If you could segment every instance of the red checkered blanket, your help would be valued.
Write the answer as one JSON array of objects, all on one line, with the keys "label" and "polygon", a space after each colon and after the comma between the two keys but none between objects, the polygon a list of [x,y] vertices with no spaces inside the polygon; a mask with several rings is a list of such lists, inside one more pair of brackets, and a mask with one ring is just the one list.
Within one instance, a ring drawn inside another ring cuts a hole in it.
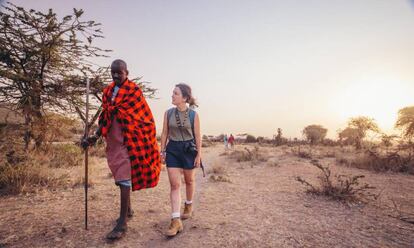
[{"label": "red checkered blanket", "polygon": [[126,146],[131,163],[131,172],[132,190],[137,190],[154,187],[158,184],[161,167],[160,157],[158,145],[156,138],[156,129],[154,119],[151,111],[146,101],[140,88],[132,81],[126,80],[120,88],[113,102],[111,100],[115,85],[114,81],[103,90],[103,110],[99,118],[99,123],[102,127],[102,134],[105,138],[111,126],[111,121],[118,121],[121,125],[122,131],[124,138],[124,145]]}]

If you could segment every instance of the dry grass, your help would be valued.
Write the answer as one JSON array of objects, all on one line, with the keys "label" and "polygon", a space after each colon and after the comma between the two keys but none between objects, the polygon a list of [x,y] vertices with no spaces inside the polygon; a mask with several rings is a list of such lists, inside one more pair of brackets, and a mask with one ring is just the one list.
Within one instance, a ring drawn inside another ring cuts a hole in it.
[{"label": "dry grass", "polygon": [[254,149],[250,149],[246,147],[242,150],[235,150],[229,153],[229,158],[234,159],[238,162],[245,162],[250,161],[254,163],[257,163],[264,162],[268,161],[269,157],[266,153],[257,146],[255,146]]},{"label": "dry grass", "polygon": [[231,183],[231,181],[229,177],[225,175],[211,175],[209,179],[211,180],[209,181],[216,182],[226,182]]},{"label": "dry grass", "polygon": [[386,152],[382,152],[374,150],[365,150],[364,152],[352,155],[353,156],[343,154],[336,156],[336,160],[339,165],[342,165],[379,172],[396,172],[403,173],[414,174],[414,158],[411,156],[400,151]]},{"label": "dry grass", "polygon": [[[70,186],[74,188],[79,187],[84,187],[85,183],[85,168],[83,167],[76,167],[74,171],[69,182]],[[97,169],[95,165],[96,164],[92,159],[89,164],[88,171],[88,187],[95,185],[95,181],[97,172]],[[107,178],[109,178],[113,177],[111,173],[109,173]],[[109,176],[110,174],[112,176],[110,177]]]},{"label": "dry grass", "polygon": [[280,162],[275,161],[269,161],[268,164],[268,166],[273,167],[279,167],[282,166],[278,163]]},{"label": "dry grass", "polygon": [[[46,141],[40,148],[28,151],[25,150],[22,137],[23,133],[20,126],[4,125],[0,127],[0,155],[2,162],[0,163],[1,177],[0,189],[3,194],[15,194],[30,191],[37,187],[42,187],[53,188],[59,185],[65,185],[65,180],[64,176],[56,176],[66,168],[81,167],[83,160],[83,151],[76,145],[66,141],[73,135],[72,129],[75,122],[73,120],[57,116],[52,116],[53,121],[49,122],[49,126],[53,126],[53,129],[49,129],[45,135]],[[52,141],[65,141],[58,144],[53,144]]]},{"label": "dry grass", "polygon": [[89,148],[89,154],[90,156],[101,157],[101,158],[106,157],[106,150],[105,152],[106,147],[105,142],[101,139],[100,138],[95,146]]},{"label": "dry grass", "polygon": [[207,172],[209,174],[225,174],[226,172],[225,167],[223,165],[213,164],[209,169]]},{"label": "dry grass", "polygon": [[364,178],[364,175],[348,176],[350,175],[334,175],[333,178],[329,168],[322,165],[316,160],[312,160],[311,164],[320,170],[321,174],[318,176],[319,182],[319,186],[315,186],[299,176],[295,177],[296,180],[307,187],[307,193],[319,195],[326,196],[331,199],[346,202],[362,202],[368,199],[377,199],[378,195],[373,194],[371,190],[376,188],[366,184],[361,184],[360,179]]},{"label": "dry grass", "polygon": [[401,204],[395,203],[397,202],[393,199],[391,199],[392,205],[391,207],[387,206],[384,207],[389,209],[393,212],[387,215],[391,217],[411,224],[414,224],[414,213],[411,213],[401,210]]},{"label": "dry grass", "polygon": [[302,148],[299,144],[299,146],[291,148],[291,153],[300,158],[307,159],[312,159],[313,156],[312,151],[310,148],[306,149],[307,148]]},{"label": "dry grass", "polygon": [[41,149],[29,152],[25,152],[20,148],[16,147],[7,152],[6,157],[10,163],[14,164],[28,160],[31,160],[32,163],[36,163],[46,165],[51,168],[65,168],[78,166],[82,166],[83,157],[83,153],[80,147],[73,144],[69,144],[46,145]]},{"label": "dry grass", "polygon": [[319,157],[322,158],[336,158],[336,156],[337,156],[335,151],[333,151],[329,148],[326,150],[321,150],[319,153]]},{"label": "dry grass", "polygon": [[219,153],[219,156],[224,156],[229,155],[229,152],[226,150],[225,152]]},{"label": "dry grass", "polygon": [[333,146],[326,146],[316,145],[312,147],[308,147],[307,149],[303,149],[302,152],[303,152],[302,157],[307,158],[321,159],[326,158],[334,158],[336,157],[338,152],[338,148]]},{"label": "dry grass", "polygon": [[28,152],[24,150],[23,139],[21,138],[22,132],[19,126],[7,125],[2,125],[0,129],[0,195],[17,194],[21,193],[34,192],[43,187],[55,188],[57,186],[63,183],[60,177],[56,176],[50,169],[47,163],[43,163],[45,156],[40,156],[35,152]]},{"label": "dry grass", "polygon": [[44,118],[46,119],[41,124],[36,126],[35,132],[40,132],[44,134],[46,142],[64,142],[70,140],[74,140],[77,132],[80,125],[77,120],[59,114],[55,114],[49,113]]},{"label": "dry grass", "polygon": [[[79,187],[84,187],[85,183],[85,179],[84,175],[79,175],[77,178],[72,181],[72,185],[70,185],[74,188]],[[94,184],[93,180],[90,178],[88,178],[88,188],[93,186]]]},{"label": "dry grass", "polygon": [[27,160],[26,162],[15,164],[4,163],[0,164],[0,194],[5,195],[12,194],[16,194],[36,191],[40,187],[55,188],[64,184],[65,175],[57,176],[51,171],[47,165],[43,165],[31,160]]},{"label": "dry grass", "polygon": [[73,144],[58,144],[60,145],[55,145],[51,147],[51,149],[44,153],[37,156],[43,156],[43,162],[49,165],[50,167],[55,168],[69,167],[80,166],[82,165],[83,157],[83,152],[81,148]]},{"label": "dry grass", "polygon": [[45,146],[43,150],[37,150],[29,152],[23,150],[22,144],[12,143],[8,146],[2,146],[2,161],[0,164],[0,194],[6,195],[9,194],[16,194],[35,191],[41,188],[53,189],[59,186],[65,185],[67,180],[67,175],[61,173],[58,176],[56,169],[73,167],[82,165],[83,158],[81,149],[72,144],[65,144]]},{"label": "dry grass", "polygon": [[214,142],[206,140],[203,140],[202,143],[202,147],[204,148],[211,147],[216,145]]},{"label": "dry grass", "polygon": [[209,178],[210,181],[215,182],[232,182],[226,172],[226,168],[223,165],[219,164],[213,164],[206,173],[211,174]]},{"label": "dry grass", "polygon": [[[73,135],[73,120],[67,119],[65,123],[61,123],[62,118],[58,117],[53,123],[54,129],[45,134],[46,139],[44,144],[40,148],[29,151],[25,151],[22,137],[23,133],[20,127],[15,127],[11,125],[0,125],[0,194],[16,194],[35,191],[43,188],[48,189],[53,189],[59,186],[71,186],[75,187],[84,184],[83,168],[84,154],[81,148],[77,145],[67,141]],[[90,157],[105,157],[105,144],[101,142],[89,150]],[[70,178],[65,174],[75,170],[79,168],[79,173]],[[54,144],[50,141],[65,141],[58,144]],[[93,181],[88,183],[92,185]]]}]

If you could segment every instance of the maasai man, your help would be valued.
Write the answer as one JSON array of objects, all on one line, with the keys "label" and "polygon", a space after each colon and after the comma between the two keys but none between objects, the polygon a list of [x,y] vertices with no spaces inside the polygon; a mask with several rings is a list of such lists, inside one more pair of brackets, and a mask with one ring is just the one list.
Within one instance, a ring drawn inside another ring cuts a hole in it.
[{"label": "maasai man", "polygon": [[82,146],[85,148],[96,143],[97,139],[102,135],[105,138],[107,146],[106,150],[108,165],[115,180],[115,184],[120,187],[120,215],[113,230],[107,234],[107,239],[113,240],[121,238],[127,230],[126,217],[132,217],[133,213],[130,203],[130,190],[137,190],[154,187],[158,184],[161,166],[160,157],[156,136],[156,131],[154,119],[141,90],[136,84],[128,79],[128,75],[127,64],[121,60],[114,60],[111,66],[111,73],[113,82],[103,90],[103,95],[102,102],[103,110],[99,118],[99,127],[94,135],[82,141]]}]

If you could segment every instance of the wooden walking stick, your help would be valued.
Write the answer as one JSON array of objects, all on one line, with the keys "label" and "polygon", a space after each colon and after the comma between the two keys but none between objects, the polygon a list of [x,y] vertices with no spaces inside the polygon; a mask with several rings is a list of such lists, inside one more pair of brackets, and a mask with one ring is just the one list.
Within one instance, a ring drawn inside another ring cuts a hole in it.
[{"label": "wooden walking stick", "polygon": [[[85,177],[84,181],[85,197],[85,230],[88,230],[88,146],[85,150]],[[88,120],[89,115],[89,86],[90,88],[89,82],[89,78],[87,78],[86,85],[86,103],[85,122],[85,136],[84,134],[85,139],[88,139],[89,133],[89,125]]]}]

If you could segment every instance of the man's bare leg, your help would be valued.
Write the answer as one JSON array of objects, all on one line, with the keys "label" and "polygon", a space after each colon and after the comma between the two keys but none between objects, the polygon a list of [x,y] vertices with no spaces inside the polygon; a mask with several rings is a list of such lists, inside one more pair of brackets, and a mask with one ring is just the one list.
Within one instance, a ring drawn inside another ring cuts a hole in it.
[{"label": "man's bare leg", "polygon": [[112,231],[107,235],[107,238],[113,240],[118,239],[122,237],[126,231],[127,227],[126,221],[128,212],[128,208],[130,207],[130,187],[122,186],[121,184],[120,189],[120,197],[121,195],[120,204],[120,215],[116,225]]},{"label": "man's bare leg", "polygon": [[131,198],[129,195],[128,200],[128,208],[127,217],[129,218],[133,217],[134,212],[133,211],[131,207]]}]

